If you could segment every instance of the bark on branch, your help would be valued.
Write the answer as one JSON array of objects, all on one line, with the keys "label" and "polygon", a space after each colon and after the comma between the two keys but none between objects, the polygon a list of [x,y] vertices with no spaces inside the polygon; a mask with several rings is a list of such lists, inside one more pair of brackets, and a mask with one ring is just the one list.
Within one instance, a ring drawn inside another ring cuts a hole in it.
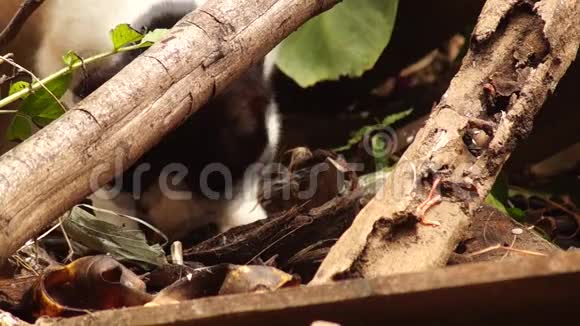
[{"label": "bark on branch", "polygon": [[112,179],[119,166],[126,168],[178,124],[192,114],[212,96],[220,91],[289,34],[310,18],[336,4],[338,0],[262,0],[250,1],[228,0],[212,0],[186,17],[164,38],[103,86],[62,117],[0,158],[0,259],[7,257],[57,217],[101,185]]},{"label": "bark on branch", "polygon": [[45,0],[24,0],[20,6],[19,10],[15,14],[8,24],[0,33],[0,49],[2,49],[15,38],[25,23],[28,19],[42,4]]},{"label": "bark on branch", "polygon": [[[580,42],[580,0],[546,0],[538,1],[516,0],[488,0],[482,12],[472,37],[471,46],[461,68],[425,126],[418,134],[415,141],[407,151],[379,194],[360,212],[350,229],[341,237],[322,264],[312,284],[316,284],[353,277],[375,277],[390,274],[422,270],[443,266],[467,230],[473,211],[487,195],[503,165],[517,144],[523,141],[532,128],[533,118],[575,58]],[[418,203],[422,202],[436,177],[443,179],[439,189],[444,201],[427,212],[429,219],[441,221],[441,227],[416,225]]]}]

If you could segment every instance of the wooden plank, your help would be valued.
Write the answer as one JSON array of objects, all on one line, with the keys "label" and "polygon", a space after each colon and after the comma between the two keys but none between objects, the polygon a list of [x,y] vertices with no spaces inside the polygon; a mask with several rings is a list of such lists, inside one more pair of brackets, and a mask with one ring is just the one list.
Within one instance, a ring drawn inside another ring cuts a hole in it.
[{"label": "wooden plank", "polygon": [[[402,322],[406,324],[432,323],[481,325],[491,323],[558,321],[577,316],[577,304],[580,300],[580,252],[567,252],[547,258],[524,258],[499,264],[491,262],[462,265],[420,273],[404,274],[370,280],[352,280],[323,285],[288,289],[275,292],[205,298],[173,305],[147,308],[141,307],[109,311],[58,321],[58,325],[246,325],[308,325],[317,319],[357,325]],[[46,320],[41,323],[45,325],[51,322]]]}]

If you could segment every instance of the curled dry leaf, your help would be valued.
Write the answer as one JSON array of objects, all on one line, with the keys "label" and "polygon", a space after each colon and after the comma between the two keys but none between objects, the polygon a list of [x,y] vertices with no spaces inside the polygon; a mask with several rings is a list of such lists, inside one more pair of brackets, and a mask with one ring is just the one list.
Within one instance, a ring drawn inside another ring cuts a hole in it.
[{"label": "curled dry leaf", "polygon": [[262,291],[273,291],[286,286],[292,286],[300,284],[299,280],[293,276],[275,268],[266,266],[230,266],[229,270],[219,292],[220,295]]},{"label": "curled dry leaf", "polygon": [[254,265],[248,266],[223,264],[210,267],[197,269],[163,290],[156,296],[154,300],[146,305],[161,305],[174,303],[201,297],[217,295],[245,293],[260,291],[272,291],[277,290],[283,287],[292,286],[300,284],[299,280],[293,276],[275,268],[266,266],[258,266]]},{"label": "curled dry leaf", "polygon": [[64,267],[50,271],[41,276],[38,282],[33,289],[34,316],[67,317],[82,314],[92,310],[99,310],[141,305],[150,301],[152,297],[145,292],[145,284],[138,276],[109,256],[88,256],[79,259]]}]

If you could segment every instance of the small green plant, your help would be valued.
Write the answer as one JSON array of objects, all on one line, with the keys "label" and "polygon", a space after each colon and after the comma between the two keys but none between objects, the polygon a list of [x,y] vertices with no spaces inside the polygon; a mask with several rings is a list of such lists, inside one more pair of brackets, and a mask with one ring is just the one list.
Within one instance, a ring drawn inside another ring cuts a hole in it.
[{"label": "small green plant", "polygon": [[[364,126],[358,130],[351,133],[351,137],[346,145],[339,147],[334,149],[334,151],[339,152],[347,151],[364,140],[364,138],[376,131],[382,130],[403,119],[408,116],[412,113],[413,109],[408,109],[408,110],[393,114],[389,115],[379,122],[377,124]],[[370,142],[373,142],[372,138]],[[376,145],[380,145],[378,142]]]},{"label": "small green plant", "polygon": [[[109,33],[113,47],[110,51],[87,58],[83,58],[71,51],[64,55],[63,60],[66,67],[43,79],[32,83],[24,82],[18,82],[11,85],[9,95],[4,98],[0,99],[0,113],[16,113],[7,132],[7,138],[12,141],[23,141],[32,135],[34,125],[41,128],[60,117],[65,111],[65,107],[58,100],[65,94],[69,87],[72,79],[72,73],[84,66],[93,64],[115,54],[148,47],[163,37],[167,30],[163,29],[155,30],[143,35],[126,24],[120,24]],[[23,100],[17,111],[1,111],[1,109],[19,100]]]}]

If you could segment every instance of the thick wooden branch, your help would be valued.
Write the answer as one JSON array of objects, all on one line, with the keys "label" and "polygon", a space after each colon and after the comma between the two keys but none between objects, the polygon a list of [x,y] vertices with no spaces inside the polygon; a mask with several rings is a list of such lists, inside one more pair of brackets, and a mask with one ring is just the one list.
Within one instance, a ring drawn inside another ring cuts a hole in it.
[{"label": "thick wooden branch", "polygon": [[21,29],[30,16],[41,6],[44,0],[24,0],[21,5],[19,9],[4,29],[0,33],[0,49],[2,49],[15,38]]},{"label": "thick wooden branch", "polygon": [[0,258],[6,258],[57,217],[101,185],[109,181],[121,166],[125,169],[141,155],[159,141],[161,137],[193,113],[211,97],[219,92],[288,35],[311,17],[333,6],[338,0],[262,0],[250,1],[228,0],[212,0],[186,17],[164,38],[99,89],[62,117],[0,158]]},{"label": "thick wooden branch", "polygon": [[[532,127],[533,118],[575,58],[580,42],[580,0],[545,0],[534,2],[522,0],[488,0],[482,12],[472,37],[472,44],[460,70],[428,121],[385,184],[383,190],[359,214],[351,227],[338,241],[322,264],[312,284],[356,277],[373,277],[398,273],[424,270],[444,265],[468,228],[473,211],[487,195],[503,165],[517,144],[525,139]],[[441,227],[416,225],[418,203],[424,200],[433,182],[437,177],[443,181],[439,189],[444,201],[427,212],[429,219],[441,222]]]}]

